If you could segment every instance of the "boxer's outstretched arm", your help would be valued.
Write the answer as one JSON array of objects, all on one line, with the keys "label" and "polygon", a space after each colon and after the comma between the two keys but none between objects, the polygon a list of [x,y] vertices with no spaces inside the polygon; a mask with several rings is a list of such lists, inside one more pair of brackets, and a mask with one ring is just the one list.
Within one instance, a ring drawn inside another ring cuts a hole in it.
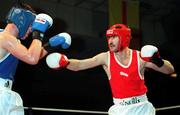
[{"label": "boxer's outstretched arm", "polygon": [[105,60],[108,58],[106,58],[107,54],[105,53],[101,53],[91,58],[79,60],[77,59],[69,59],[69,66],[68,64],[67,69],[75,71],[83,70],[92,68],[97,66],[104,65],[105,65],[106,60],[105,62]]},{"label": "boxer's outstretched arm", "polygon": [[57,69],[60,68],[65,67],[70,70],[75,71],[83,70],[95,67],[101,65],[106,65],[107,61],[106,62],[107,58],[107,53],[101,53],[91,58],[85,59],[68,59],[66,56],[59,53],[52,53],[48,55],[46,59],[46,62],[49,67],[53,69]]}]

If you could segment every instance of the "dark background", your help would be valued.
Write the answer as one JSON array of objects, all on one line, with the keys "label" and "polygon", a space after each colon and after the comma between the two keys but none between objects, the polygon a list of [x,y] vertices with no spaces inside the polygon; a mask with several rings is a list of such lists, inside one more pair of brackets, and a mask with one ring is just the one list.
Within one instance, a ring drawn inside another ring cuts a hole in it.
[{"label": "dark background", "polygon": [[[66,69],[62,69],[58,71],[49,69],[45,62],[45,57],[36,65],[28,65],[20,61],[17,71],[13,88],[16,91],[21,95],[24,101],[24,106],[29,107],[57,108],[62,109],[71,109],[103,111],[107,111],[112,104],[111,93],[107,77],[101,66],[99,67],[83,71],[73,72]],[[180,104],[179,93],[180,81],[179,77],[180,65],[179,59],[180,59],[179,51],[180,47],[179,42],[179,33],[180,19],[179,10],[180,2],[177,0],[140,0],[140,32],[139,36],[141,46],[147,44],[152,44],[158,47],[163,58],[168,60],[173,64],[177,74],[177,78],[171,78],[170,76],[150,70],[146,71],[145,76],[146,83],[149,90],[147,94],[150,100],[156,108],[178,105]],[[72,44],[70,48],[66,50],[60,49],[59,52],[66,54],[68,58],[73,58],[82,59],[91,57],[101,52],[108,50],[106,39],[104,35],[108,25],[108,11],[103,9],[108,8],[107,0],[97,0],[105,3],[104,4],[102,9],[98,8],[93,11],[87,6],[81,4],[77,5],[82,14],[76,13],[78,14],[69,14],[70,16],[75,15],[80,20],[74,20],[77,22],[70,23],[67,17],[66,12],[58,14],[58,12],[49,11],[48,13],[54,17],[54,26],[47,31],[46,36],[48,38],[60,32],[66,31],[71,34],[72,40]],[[5,9],[1,14],[1,24],[3,28],[5,25],[4,16],[12,4],[12,1],[6,1],[1,0],[0,7]],[[34,111],[31,113],[39,115],[55,115],[59,114],[66,115],[75,115],[75,113],[68,113],[42,112]],[[180,109],[171,109],[173,110],[158,111],[156,115],[170,114],[175,115],[179,115]],[[43,4],[35,5],[34,1],[26,0],[39,11],[45,11],[45,7]],[[67,7],[73,7],[64,3],[64,1],[56,0],[51,1],[45,0],[46,3],[52,4],[63,3],[63,5]],[[86,19],[81,11],[93,12],[91,18]],[[21,42],[28,46],[32,40],[29,40]],[[85,0],[84,3],[89,3],[94,2],[89,0]],[[41,0],[37,2],[42,2]],[[43,40],[47,41],[48,39]]]}]

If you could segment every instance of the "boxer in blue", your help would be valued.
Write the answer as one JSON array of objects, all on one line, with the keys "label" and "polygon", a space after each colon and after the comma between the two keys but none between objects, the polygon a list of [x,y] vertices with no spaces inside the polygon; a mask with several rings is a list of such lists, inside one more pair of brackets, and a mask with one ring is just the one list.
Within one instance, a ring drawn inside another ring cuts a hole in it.
[{"label": "boxer in blue", "polygon": [[[53,23],[53,19],[48,15],[43,13],[39,14],[36,15],[32,8],[29,5],[25,4],[19,4],[11,8],[7,16],[7,24],[5,28],[4,29],[0,29],[0,115],[24,115],[23,101],[18,93],[11,90],[12,85],[14,80],[14,76],[16,71],[17,65],[19,60],[31,65],[33,65],[37,64],[39,60],[43,57],[50,51],[52,47],[55,47],[59,45],[63,48],[68,48],[71,42],[71,38],[68,33],[63,33],[53,36],[55,37],[50,38],[47,44],[46,45],[42,45],[42,41],[45,33],[47,29],[51,27]],[[32,32],[32,37],[33,37],[31,45],[27,48],[22,43],[21,45],[21,40],[25,40]]]}]

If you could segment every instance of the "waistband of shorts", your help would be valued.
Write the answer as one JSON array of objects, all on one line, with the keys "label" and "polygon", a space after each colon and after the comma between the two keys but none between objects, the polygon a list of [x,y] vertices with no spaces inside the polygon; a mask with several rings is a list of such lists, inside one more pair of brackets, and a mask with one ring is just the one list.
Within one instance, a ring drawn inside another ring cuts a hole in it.
[{"label": "waistband of shorts", "polygon": [[0,78],[0,87],[2,88],[6,88],[11,89],[12,87],[13,81],[12,80]]},{"label": "waistband of shorts", "polygon": [[147,100],[147,98],[146,94],[142,94],[144,95],[130,97],[128,98],[121,98],[123,99],[117,98],[113,98],[113,100],[114,104],[121,105],[126,106],[124,105],[129,105],[138,103],[143,102]]}]

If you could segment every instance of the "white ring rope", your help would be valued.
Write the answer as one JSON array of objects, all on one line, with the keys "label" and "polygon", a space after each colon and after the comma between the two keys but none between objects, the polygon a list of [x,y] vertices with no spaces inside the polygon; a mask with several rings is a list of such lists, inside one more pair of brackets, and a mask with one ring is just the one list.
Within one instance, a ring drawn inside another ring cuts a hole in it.
[{"label": "white ring rope", "polygon": [[177,106],[171,106],[159,108],[156,108],[156,112],[157,111],[165,110],[172,109],[180,108],[180,105],[175,105]]},{"label": "white ring rope", "polygon": [[[107,115],[108,113],[109,112],[97,111],[92,111],[80,110],[66,109],[60,109],[50,108],[46,108],[32,107],[24,107],[24,109],[25,109],[29,110],[27,109],[33,110],[46,111],[61,112],[66,112],[81,113],[85,113],[100,114],[106,114]],[[156,108],[156,111],[166,110],[180,108],[180,105],[175,105],[177,106],[170,106],[166,107]]]},{"label": "white ring rope", "polygon": [[60,112],[67,112],[80,113],[88,113],[101,114],[108,114],[108,112],[96,111],[92,111],[80,110],[66,109],[58,109],[50,108],[46,108],[32,107],[24,107],[24,109],[38,110],[43,111],[47,111]]}]

